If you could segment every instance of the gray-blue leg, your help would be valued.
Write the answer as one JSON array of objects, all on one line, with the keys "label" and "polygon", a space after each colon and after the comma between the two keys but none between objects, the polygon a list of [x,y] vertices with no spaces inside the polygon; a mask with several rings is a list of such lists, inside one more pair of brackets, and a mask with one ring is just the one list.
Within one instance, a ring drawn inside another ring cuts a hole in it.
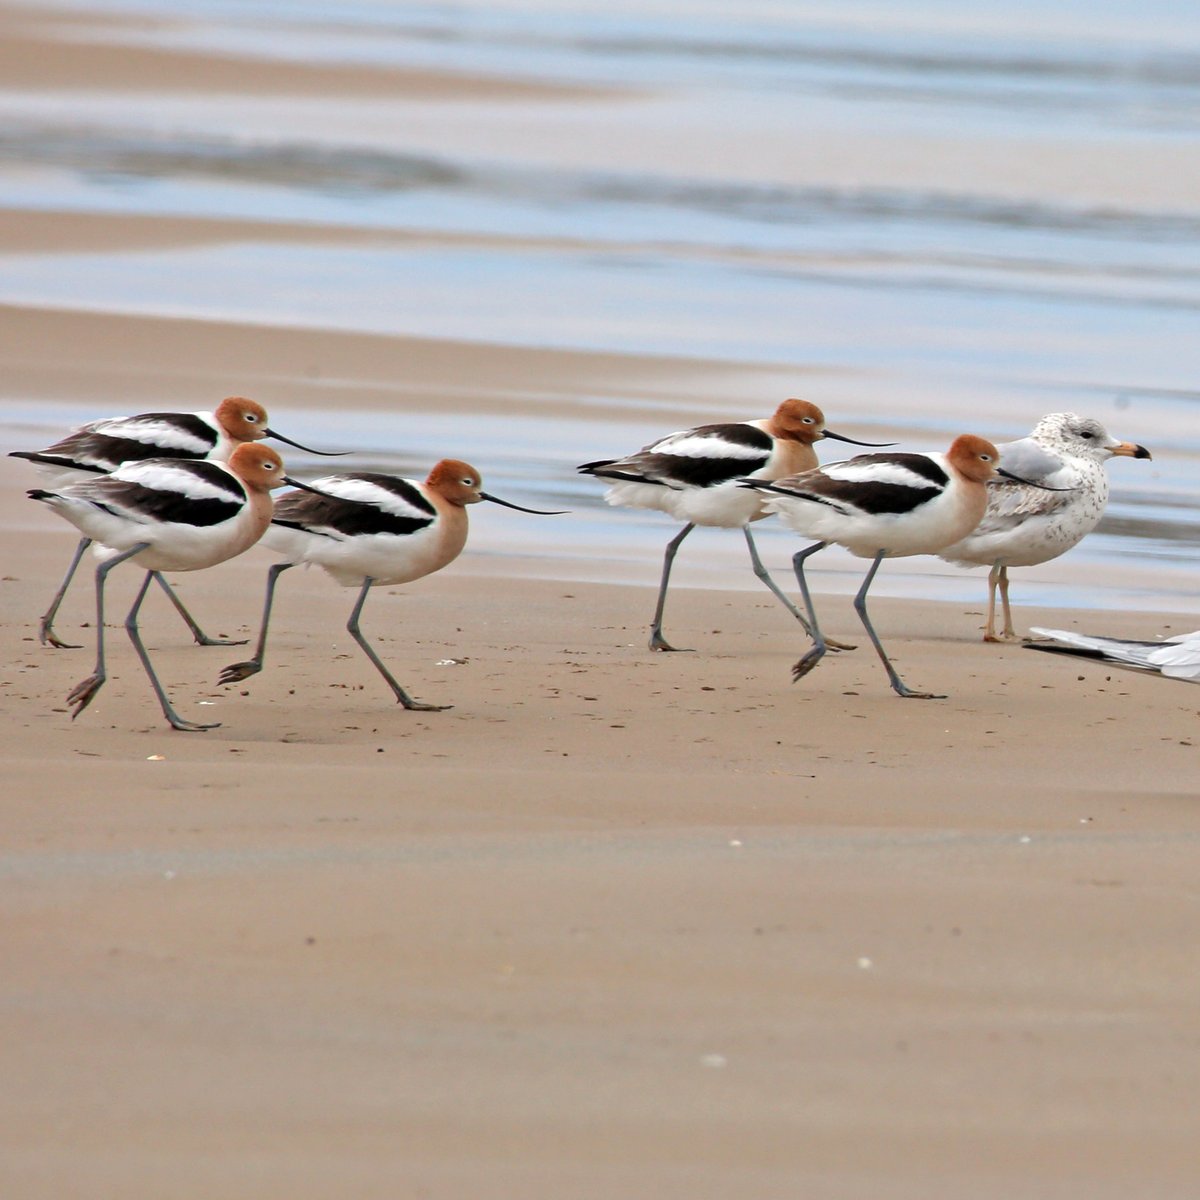
[{"label": "gray-blue leg", "polygon": [[212,638],[204,633],[178,596],[160,572],[151,572],[155,580],[161,587],[189,629],[196,643],[203,646],[230,646],[246,644],[246,639],[234,640]]},{"label": "gray-blue leg", "polygon": [[892,687],[902,698],[918,698],[945,699],[944,695],[912,691],[903,682],[894,669],[877,636],[869,619],[866,606],[866,598],[867,592],[887,552],[881,550],[876,556],[855,598],[854,606],[887,672]]},{"label": "gray-blue leg", "polygon": [[53,631],[53,621],[69,587],[71,581],[87,549],[92,543],[92,538],[82,537],[78,542],[75,552],[62,583],[53,598],[50,606],[39,622],[39,642],[43,645],[50,645],[56,648],[80,648],[78,644],[65,643],[58,638]]},{"label": "gray-blue leg", "polygon": [[125,628],[150,681],[157,697],[164,715],[173,728],[182,731],[202,731],[218,727],[219,723],[205,724],[194,723],[180,718],[171,705],[154,671],[137,626],[137,618],[152,579],[159,575],[151,570],[146,575],[136,595],[125,621]]},{"label": "gray-blue leg", "polygon": [[825,654],[827,650],[827,643],[821,631],[804,572],[804,562],[812,555],[825,548],[826,542],[818,542],[793,555],[793,565],[804,604],[808,614],[809,633],[815,643],[804,656],[794,664],[792,669],[793,683],[803,677],[813,669]]},{"label": "gray-blue leg", "polygon": [[104,591],[107,575],[113,568],[148,548],[149,543],[139,543],[131,549],[103,562],[95,571],[97,656],[94,672],[74,687],[67,697],[67,705],[74,705],[72,719],[76,718],[88,705],[106,681],[104,638],[105,629],[104,614]]},{"label": "gray-blue leg", "polygon": [[369,591],[375,581],[369,576],[365,580],[347,625],[348,631],[392,689],[397,699],[406,709],[420,711],[443,711],[453,706],[440,706],[428,704],[414,700],[392,676],[361,632],[359,625],[359,619]]},{"label": "gray-blue leg", "polygon": [[273,564],[268,570],[266,590],[260,631],[254,657],[250,660],[225,666],[219,677],[218,684],[225,685],[241,681],[261,671],[263,665],[269,622],[272,610],[275,587],[280,574],[296,564],[288,562]]},{"label": "gray-blue leg", "polygon": [[[777,585],[766,569],[760,558],[749,525],[743,527],[754,573],[767,587],[803,627],[808,635],[812,638],[812,630],[808,622],[800,611]],[[826,645],[829,650],[852,650],[856,648],[854,645],[827,638]]]},{"label": "gray-blue leg", "polygon": [[686,649],[675,647],[668,643],[662,635],[662,623],[669,580],[674,559],[680,544],[695,527],[694,523],[688,523],[667,545],[665,553],[659,593],[649,640],[649,648],[653,651],[671,652]]}]

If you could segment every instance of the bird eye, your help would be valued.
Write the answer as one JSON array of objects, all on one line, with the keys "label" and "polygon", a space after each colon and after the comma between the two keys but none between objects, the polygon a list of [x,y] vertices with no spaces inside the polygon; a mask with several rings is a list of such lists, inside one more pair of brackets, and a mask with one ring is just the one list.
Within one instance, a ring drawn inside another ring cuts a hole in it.
[{"label": "bird eye", "polygon": [[979,456],[980,460],[984,462],[992,462],[992,456],[986,453],[981,453]]},{"label": "bird eye", "polygon": [[802,422],[807,425],[815,424],[815,419],[811,417],[802,417]]},{"label": "bird eye", "polygon": [[252,424],[257,423],[258,417],[254,414],[250,413],[246,413],[244,416],[244,420],[248,423]]},{"label": "bird eye", "polygon": [[1086,431],[1081,431],[1080,436],[1085,439],[1090,440],[1095,436],[1092,432]]}]

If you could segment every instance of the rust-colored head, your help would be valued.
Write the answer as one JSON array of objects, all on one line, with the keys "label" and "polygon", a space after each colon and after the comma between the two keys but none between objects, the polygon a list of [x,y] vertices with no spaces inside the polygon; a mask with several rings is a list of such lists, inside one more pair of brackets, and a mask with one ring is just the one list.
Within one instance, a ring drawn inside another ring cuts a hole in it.
[{"label": "rust-colored head", "polygon": [[233,396],[224,398],[213,413],[218,424],[228,437],[237,442],[250,442],[269,436],[266,410],[258,403],[243,397]]},{"label": "rust-colored head", "polygon": [[256,491],[268,491],[291,481],[285,477],[282,457],[271,447],[247,442],[235,448],[228,462],[229,469],[240,478],[247,487]]},{"label": "rust-colored head", "polygon": [[780,404],[768,423],[768,429],[772,437],[812,444],[824,436],[825,417],[819,407],[803,399],[789,398]]},{"label": "rust-colored head", "polygon": [[999,464],[999,454],[996,448],[990,441],[975,435],[964,434],[956,438],[947,452],[947,459],[960,475],[973,482],[985,483],[994,475]]},{"label": "rust-colored head", "polygon": [[477,503],[483,500],[481,476],[477,470],[461,460],[443,459],[432,468],[425,482],[427,487],[453,505],[462,506]]}]

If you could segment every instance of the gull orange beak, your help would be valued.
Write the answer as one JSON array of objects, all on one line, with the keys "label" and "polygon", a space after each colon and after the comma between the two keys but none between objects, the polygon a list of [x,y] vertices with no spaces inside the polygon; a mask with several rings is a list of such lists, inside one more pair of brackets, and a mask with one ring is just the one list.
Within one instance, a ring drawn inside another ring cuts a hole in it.
[{"label": "gull orange beak", "polygon": [[1152,455],[1146,448],[1138,444],[1127,442],[1122,442],[1117,446],[1112,448],[1111,453],[1115,456],[1125,456],[1140,459],[1152,460]]}]

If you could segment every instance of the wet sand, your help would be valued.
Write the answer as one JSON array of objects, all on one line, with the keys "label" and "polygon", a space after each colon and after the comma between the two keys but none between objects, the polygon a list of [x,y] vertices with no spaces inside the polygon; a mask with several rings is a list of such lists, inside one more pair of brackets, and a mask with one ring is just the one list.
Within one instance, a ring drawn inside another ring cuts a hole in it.
[{"label": "wet sand", "polygon": [[[343,630],[353,596],[314,569],[284,575],[267,671],[231,690],[212,682],[243,650],[195,647],[157,596],[147,601],[147,643],[181,714],[222,727],[190,736],[167,729],[119,624],[109,630],[111,682],[75,722],[62,699],[92,665],[89,587],[71,593],[59,629],[85,649],[40,648],[35,627],[72,547],[72,530],[23,494],[36,480],[26,464],[0,458],[0,705],[5,846],[0,855],[0,1070],[0,1192],[19,1197],[618,1197],[1183,1197],[1195,1194],[1197,772],[1198,692],[1185,686],[978,641],[980,607],[878,599],[871,610],[904,678],[950,695],[929,703],[896,699],[866,641],[793,686],[787,669],[806,643],[767,594],[678,588],[666,628],[692,654],[652,655],[644,648],[651,588],[542,579],[536,560],[488,557],[485,513],[463,558],[438,576],[373,597],[363,625],[408,690],[450,712],[403,712]],[[302,441],[305,413],[335,407],[446,412],[448,424],[538,413],[602,389],[646,413],[729,408],[754,375],[729,365],[7,307],[4,404],[86,400],[100,413],[208,406],[231,390],[257,396]],[[260,550],[179,584],[208,630],[252,637],[267,554]],[[1018,620],[1139,636],[1194,628],[1192,615],[1056,612],[1020,607]],[[113,220],[62,231],[0,214],[0,244],[47,250],[60,235],[131,245],[164,229]],[[821,608],[830,633],[859,637],[848,599],[830,595]],[[111,612],[120,615],[134,576],[117,573]],[[181,220],[171,235],[204,240],[213,229]]]},{"label": "wet sand", "polygon": [[[60,92],[112,90],[128,93],[147,92],[159,97],[173,94],[294,95],[419,100],[535,101],[581,99],[596,95],[596,90],[433,70],[392,70],[364,65],[332,67],[300,62],[283,62],[255,55],[237,57],[132,45],[118,37],[109,45],[106,38],[123,31],[134,36],[158,24],[153,19],[97,13],[59,13],[6,3],[0,7],[0,69],[7,89],[53,89]],[[187,21],[161,24],[186,29]]]}]

